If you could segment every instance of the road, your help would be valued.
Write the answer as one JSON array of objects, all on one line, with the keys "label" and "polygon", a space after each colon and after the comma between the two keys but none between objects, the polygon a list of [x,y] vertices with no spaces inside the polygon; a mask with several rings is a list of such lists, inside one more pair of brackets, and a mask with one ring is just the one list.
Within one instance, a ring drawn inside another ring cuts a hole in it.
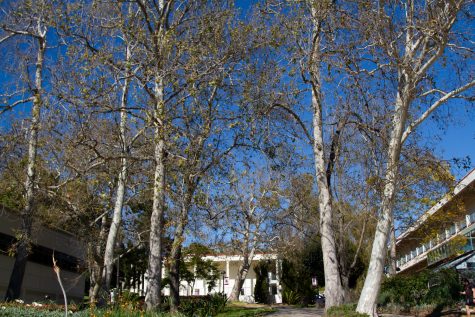
[{"label": "road", "polygon": [[313,307],[307,308],[300,308],[288,306],[279,306],[277,307],[277,311],[271,314],[267,315],[268,316],[278,316],[282,317],[286,316],[299,317],[322,317],[324,312],[322,308],[317,308]]}]

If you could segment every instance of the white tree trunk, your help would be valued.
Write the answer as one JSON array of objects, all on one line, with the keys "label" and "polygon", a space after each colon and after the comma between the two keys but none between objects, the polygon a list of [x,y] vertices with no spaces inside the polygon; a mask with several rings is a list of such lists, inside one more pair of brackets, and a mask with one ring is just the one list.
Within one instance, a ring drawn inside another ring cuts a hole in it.
[{"label": "white tree trunk", "polygon": [[335,233],[333,227],[333,214],[331,193],[327,179],[324,146],[323,130],[321,84],[321,80],[319,71],[320,59],[320,36],[318,26],[318,21],[314,21],[314,46],[311,59],[312,94],[313,124],[313,145],[314,159],[319,201],[321,231],[325,281],[326,309],[333,306],[337,306],[344,303],[344,290],[342,284],[335,238]]},{"label": "white tree trunk", "polygon": [[344,303],[344,294],[338,262],[338,257],[335,238],[335,233],[333,227],[333,215],[331,194],[328,185],[326,175],[326,167],[324,159],[323,140],[323,133],[320,102],[314,93],[312,97],[312,102],[314,111],[313,115],[314,135],[314,143],[313,148],[315,160],[315,166],[318,189],[320,216],[321,236],[325,278],[325,283],[326,309],[333,306],[337,306]]},{"label": "white tree trunk", "polygon": [[255,246],[254,245],[249,253],[246,251],[243,255],[243,260],[241,263],[237,273],[235,283],[232,290],[229,300],[234,301],[238,301],[242,287],[246,278],[252,263],[252,261],[254,257],[255,250]]},{"label": "white tree trunk", "polygon": [[20,235],[16,252],[15,260],[9,283],[5,297],[6,300],[11,300],[19,298],[22,284],[27,262],[29,245],[31,241],[31,232],[35,207],[36,160],[38,149],[38,135],[40,124],[41,109],[43,104],[42,95],[42,78],[45,50],[46,52],[46,30],[42,35],[40,30],[40,34],[37,38],[38,42],[38,48],[36,64],[35,81],[32,112],[28,145],[28,151],[27,172],[25,184],[25,206],[21,214],[21,224]]},{"label": "white tree trunk", "polygon": [[[253,219],[253,215],[256,208],[249,208],[249,214],[246,218],[245,234],[244,239],[242,246],[242,253],[243,259],[238,270],[235,282],[231,294],[229,298],[232,301],[238,301],[243,284],[246,278],[255,254],[257,241],[257,233],[253,237],[251,245],[249,245],[251,237],[251,219]],[[252,202],[253,198],[249,201]],[[258,225],[256,230],[258,230]]]},{"label": "white tree trunk", "polygon": [[101,218],[101,225],[99,235],[99,239],[94,241],[90,240],[90,249],[90,261],[91,277],[90,281],[91,283],[89,293],[90,298],[89,299],[91,305],[96,305],[100,299],[99,294],[100,289],[101,291],[102,279],[102,273],[103,269],[101,265],[102,261],[101,257],[103,253],[104,242],[106,238],[107,234],[107,216],[103,215]]},{"label": "white tree trunk", "polygon": [[[408,106],[408,96],[409,88],[407,84],[402,92],[398,92],[395,109],[393,117],[391,137],[388,152],[388,162],[386,167],[385,180],[385,184],[380,217],[377,224],[375,236],[373,243],[370,261],[367,274],[357,307],[357,311],[361,313],[365,313],[371,316],[377,316],[376,307],[376,301],[379,294],[386,258],[388,240],[391,228],[392,216],[398,173],[402,141],[402,135],[404,131],[407,116]],[[405,81],[407,83],[407,76],[403,74]]]},{"label": "white tree trunk", "polygon": [[161,289],[162,275],[161,275],[163,259],[162,260],[163,237],[163,225],[165,205],[165,166],[164,161],[165,157],[164,120],[164,90],[163,81],[160,77],[155,84],[156,104],[155,114],[156,118],[154,157],[155,161],[155,167],[153,187],[153,202],[151,220],[149,248],[149,258],[147,272],[148,282],[145,301],[148,310],[156,309],[161,303]]},{"label": "white tree trunk", "polygon": [[[180,276],[179,266],[181,258],[181,253],[185,230],[188,223],[188,214],[191,207],[195,185],[187,183],[183,199],[183,203],[174,236],[169,258],[170,272],[169,271],[170,279],[170,311],[174,313],[177,312],[180,304],[179,292],[180,282],[179,278]],[[185,177],[189,179],[193,177],[185,174]]]},{"label": "white tree trunk", "polygon": [[[104,255],[104,264],[103,275],[104,289],[108,292],[110,288],[112,274],[114,262],[114,249],[116,245],[117,236],[121,225],[123,204],[125,195],[128,164],[127,158],[128,148],[126,131],[127,123],[127,98],[130,80],[127,73],[122,90],[120,110],[120,123],[119,128],[121,147],[121,168],[117,183],[117,188],[113,214],[111,224],[108,235]],[[126,52],[126,60],[129,61],[130,57],[130,51],[128,46]]]}]

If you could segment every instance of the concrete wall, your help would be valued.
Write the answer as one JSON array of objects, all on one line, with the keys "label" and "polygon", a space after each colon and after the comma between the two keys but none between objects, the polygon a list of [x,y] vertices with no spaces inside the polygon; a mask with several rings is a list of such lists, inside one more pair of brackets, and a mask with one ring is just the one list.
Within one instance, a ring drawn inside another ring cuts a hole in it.
[{"label": "concrete wall", "polygon": [[[21,299],[28,302],[43,300],[47,294],[51,299],[60,303],[64,303],[63,296],[55,274],[52,268],[36,263],[28,262],[22,287]],[[85,277],[76,273],[65,271],[61,271],[62,282],[67,294],[69,301],[81,302],[84,296],[85,284]],[[6,291],[15,258],[2,255],[0,255],[0,295],[3,297]]]},{"label": "concrete wall", "polygon": [[[63,296],[52,267],[28,261],[22,287],[21,298],[27,302],[39,300],[44,300],[45,294],[59,303],[64,303]],[[58,230],[53,230],[39,225],[35,225],[32,235],[33,243],[57,251],[73,256],[79,259],[84,259],[84,249],[78,241],[71,235]],[[82,301],[85,289],[85,275],[65,270],[61,270],[62,281],[68,296],[68,300],[78,302]],[[0,253],[0,295],[2,299],[5,294],[8,285],[14,262],[14,258]],[[20,222],[17,215],[0,209],[0,232],[11,236],[15,236],[15,230],[19,228]]]},{"label": "concrete wall", "polygon": [[[84,251],[86,249],[81,245],[77,239],[68,233],[57,230],[53,230],[37,224],[35,224],[32,231],[32,242],[45,247],[68,254],[80,259],[85,259]],[[0,232],[8,235],[15,236],[15,232],[20,226],[20,220],[17,215],[0,209]]]}]

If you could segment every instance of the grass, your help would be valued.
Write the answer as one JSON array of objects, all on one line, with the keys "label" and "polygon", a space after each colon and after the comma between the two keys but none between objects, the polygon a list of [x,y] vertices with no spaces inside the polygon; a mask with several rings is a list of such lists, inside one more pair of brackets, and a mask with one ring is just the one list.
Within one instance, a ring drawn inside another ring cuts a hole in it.
[{"label": "grass", "polygon": [[223,312],[219,313],[216,317],[247,317],[260,316],[264,316],[273,312],[277,310],[271,307],[256,305],[251,305],[239,303],[234,303],[227,305]]},{"label": "grass", "polygon": [[[88,309],[80,311],[68,313],[68,317],[186,317],[182,314],[158,313],[153,312],[149,313],[138,311],[116,310],[96,310],[92,311]],[[4,307],[0,306],[0,317],[65,317],[64,311],[55,310],[55,311],[41,310],[29,307]]]},{"label": "grass", "polygon": [[[51,307],[50,310],[44,308],[46,307],[39,308],[29,307],[25,305],[21,305],[9,303],[0,303],[0,317],[64,317],[64,312],[56,307]],[[136,310],[120,309],[100,309],[92,310],[86,309],[75,312],[70,312],[69,317],[185,317],[185,314],[155,313],[148,313]],[[221,313],[220,313],[215,317],[246,317],[263,316],[275,311],[277,309],[262,305],[239,303],[232,303],[227,305]]]}]

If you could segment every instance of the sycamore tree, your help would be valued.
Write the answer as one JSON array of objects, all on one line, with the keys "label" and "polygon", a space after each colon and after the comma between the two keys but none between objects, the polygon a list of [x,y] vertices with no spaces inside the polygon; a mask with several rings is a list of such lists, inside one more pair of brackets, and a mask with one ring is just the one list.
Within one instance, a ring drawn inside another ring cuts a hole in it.
[{"label": "sycamore tree", "polygon": [[468,67],[462,66],[468,63],[473,46],[469,38],[470,30],[466,29],[468,18],[465,13],[469,5],[467,1],[445,1],[434,3],[425,3],[417,1],[409,1],[405,3],[393,3],[382,6],[368,3],[360,18],[365,27],[362,31],[366,37],[375,76],[383,83],[391,83],[393,88],[390,93],[384,92],[386,98],[392,98],[390,111],[391,123],[388,129],[389,133],[386,165],[384,171],[384,187],[368,272],[356,311],[376,316],[376,300],[379,293],[385,262],[385,257],[392,219],[398,183],[400,179],[399,171],[402,147],[408,142],[413,131],[427,119],[431,117],[437,109],[454,98],[470,98],[470,89],[475,85],[475,81]]},{"label": "sycamore tree", "polygon": [[[240,87],[238,71],[246,57],[245,31],[240,33],[236,19],[237,13],[230,3],[219,1],[135,1],[139,22],[134,36],[138,44],[136,61],[141,64],[134,76],[145,94],[144,100],[147,106],[143,111],[148,123],[154,130],[151,142],[154,146],[153,153],[154,170],[153,183],[153,206],[151,216],[149,265],[148,269],[149,283],[146,299],[148,309],[156,308],[160,303],[161,269],[163,262],[162,238],[168,228],[173,238],[169,260],[172,296],[171,309],[175,311],[179,304],[179,260],[191,209],[195,206],[195,193],[201,189],[202,179],[235,147],[243,126],[241,111],[235,100]],[[170,211],[169,222],[164,222],[166,211]]]},{"label": "sycamore tree", "polygon": [[277,214],[281,208],[281,200],[279,188],[279,180],[271,176],[275,174],[269,169],[253,169],[236,167],[236,171],[231,173],[229,183],[219,200],[220,204],[216,207],[224,210],[220,221],[222,230],[229,235],[228,245],[232,253],[242,257],[229,300],[238,301],[240,293],[247,275],[253,263],[254,257],[258,251],[264,252],[268,251],[272,244],[276,218]]},{"label": "sycamore tree", "polygon": [[[100,241],[96,241],[98,246],[87,250],[94,250],[94,269],[91,275],[91,285],[90,300],[94,303],[101,288],[108,297],[113,266],[116,260],[115,251],[119,234],[122,230],[122,217],[134,185],[131,181],[131,166],[147,158],[137,154],[137,146],[144,131],[144,121],[139,114],[137,91],[133,76],[138,67],[132,60],[135,56],[133,49],[137,45],[130,34],[136,31],[136,22],[132,4],[102,3],[77,3],[67,7],[67,14],[59,26],[66,49],[64,54],[58,57],[62,65],[55,76],[54,93],[63,108],[69,110],[61,114],[63,124],[55,128],[52,139],[58,141],[51,148],[58,165],[62,167],[63,186],[76,180],[93,179],[110,182],[106,196],[112,200],[104,204],[104,210],[97,220],[101,225]],[[105,192],[96,192],[99,197],[104,196]]]},{"label": "sycamore tree", "polygon": [[168,146],[169,161],[170,209],[169,225],[173,240],[168,260],[172,298],[171,305],[174,310],[179,304],[179,264],[189,222],[198,213],[197,206],[209,188],[207,182],[212,174],[219,170],[235,149],[249,143],[248,134],[253,121],[250,114],[251,103],[243,100],[242,93],[248,89],[246,85],[250,83],[252,64],[249,59],[254,49],[253,44],[254,33],[249,25],[237,21],[237,12],[230,3],[212,1],[199,9],[195,9],[194,23],[188,26],[179,45],[184,45],[190,41],[196,44],[181,57],[181,74],[173,77],[182,88],[177,94],[178,99],[174,110],[170,132],[171,141]]},{"label": "sycamore tree", "polygon": [[[463,17],[464,2],[447,2],[430,5],[409,3],[405,4],[377,5],[373,3],[361,3],[322,1],[303,1],[279,11],[284,3],[269,0],[264,12],[282,16],[276,22],[283,31],[274,33],[276,42],[281,40],[290,65],[289,77],[296,72],[309,90],[313,133],[308,132],[308,123],[294,105],[287,100],[273,105],[292,114],[293,119],[301,128],[313,151],[320,217],[320,230],[324,260],[327,308],[344,303],[345,293],[343,275],[341,237],[343,233],[342,217],[352,197],[351,183],[356,183],[362,192],[354,197],[364,197],[363,202],[374,202],[365,206],[367,216],[378,218],[378,223],[366,286],[360,299],[358,311],[374,313],[367,305],[376,299],[386,257],[386,243],[393,220],[392,210],[397,189],[399,164],[402,145],[416,128],[438,108],[452,98],[471,99],[466,93],[474,84],[469,72],[456,64],[466,60],[472,50],[468,39],[458,25],[457,31],[451,31],[456,19]],[[382,189],[365,187],[359,180],[366,179],[371,186],[374,178],[383,179]],[[451,82],[444,82],[440,74],[446,74],[451,67],[456,68]],[[414,150],[419,144],[413,141]],[[354,163],[349,165],[349,156]],[[352,174],[363,176],[353,178]]]},{"label": "sycamore tree", "polygon": [[35,201],[37,182],[37,158],[39,146],[38,140],[41,128],[41,113],[47,102],[47,88],[43,85],[46,74],[46,54],[48,47],[47,39],[54,24],[53,1],[20,1],[6,3],[0,14],[2,22],[0,29],[0,43],[2,52],[11,58],[7,59],[17,68],[15,72],[6,70],[5,74],[9,74],[9,78],[3,81],[2,85],[0,109],[0,116],[9,111],[16,111],[21,107],[27,106],[30,110],[28,129],[27,154],[27,162],[25,166],[24,191],[23,195],[24,203],[21,213],[21,227],[18,231],[14,265],[5,297],[6,301],[19,298],[31,242],[31,233],[34,216],[36,210]]},{"label": "sycamore tree", "polygon": [[[288,6],[278,1],[269,1],[266,11],[275,15],[281,32],[274,32],[276,39],[284,49],[282,54],[287,61],[289,70],[286,76],[296,82],[292,95],[307,96],[307,98],[284,98],[279,102],[272,104],[272,109],[282,109],[291,114],[290,119],[301,129],[300,136],[312,148],[314,174],[318,199],[319,225],[315,225],[321,237],[325,275],[326,308],[343,304],[345,300],[346,284],[343,277],[341,262],[345,254],[341,237],[338,228],[343,228],[341,207],[345,204],[344,198],[339,203],[338,190],[335,184],[342,185],[337,179],[345,174],[335,175],[340,163],[346,161],[342,154],[347,154],[358,149],[350,146],[359,140],[361,131],[371,131],[374,127],[374,117],[364,115],[363,103],[353,93],[357,83],[348,76],[345,62],[349,49],[358,39],[351,30],[354,21],[349,16],[349,8],[342,4],[329,1],[309,1],[294,2]],[[352,169],[360,171],[362,163],[352,159]],[[307,103],[306,107],[297,106]]]}]

